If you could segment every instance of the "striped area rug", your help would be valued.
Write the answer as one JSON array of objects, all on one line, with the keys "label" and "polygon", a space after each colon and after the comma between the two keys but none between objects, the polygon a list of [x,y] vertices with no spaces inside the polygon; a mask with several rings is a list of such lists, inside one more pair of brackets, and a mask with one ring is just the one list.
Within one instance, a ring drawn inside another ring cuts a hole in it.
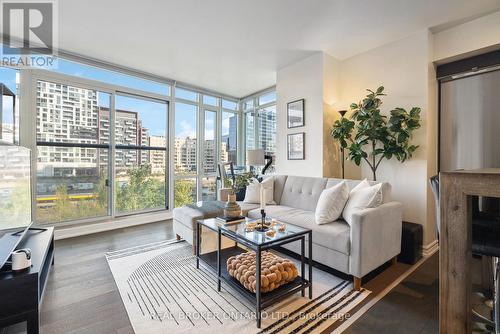
[{"label": "striped area rug", "polygon": [[351,316],[348,312],[370,294],[368,290],[354,291],[351,282],[345,281],[313,267],[313,299],[304,298],[298,293],[264,310],[261,330],[256,328],[254,307],[229,286],[223,283],[221,292],[216,291],[216,278],[212,270],[201,265],[197,270],[191,246],[185,242],[167,241],[105,254],[133,328],[136,334],[157,333],[229,333],[233,334],[254,333],[271,334],[294,333],[324,333],[337,320]]}]

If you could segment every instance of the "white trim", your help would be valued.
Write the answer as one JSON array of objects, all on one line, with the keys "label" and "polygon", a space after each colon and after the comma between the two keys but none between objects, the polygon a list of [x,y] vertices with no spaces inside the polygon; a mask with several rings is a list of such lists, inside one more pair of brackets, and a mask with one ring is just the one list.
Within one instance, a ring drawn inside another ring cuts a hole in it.
[{"label": "white trim", "polygon": [[333,334],[339,334],[346,330],[349,327],[379,301],[410,275],[417,269],[432,255],[437,251],[437,247],[430,255],[424,257],[411,267],[383,290],[379,294],[369,301],[351,316],[348,320],[344,322],[331,333]]},{"label": "white trim", "polygon": [[244,100],[253,99],[259,96],[276,90],[276,85],[274,85],[269,87],[268,87],[252,93],[248,95],[241,97],[240,98],[241,101],[244,102]]},{"label": "white trim", "polygon": [[[193,90],[199,93],[211,95],[216,95],[235,102],[239,101],[238,97],[227,94],[188,83],[179,81],[166,77],[158,75],[110,62],[104,61],[77,53],[64,50],[59,48],[55,48],[56,57],[64,60],[82,64],[104,70],[111,71],[134,77],[137,77],[141,79],[171,86],[178,86],[186,89]],[[22,43],[23,39],[13,36],[9,36],[11,40]],[[5,38],[5,34],[0,34],[3,41]]]},{"label": "white trim", "polygon": [[437,239],[428,244],[423,246],[422,249],[422,255],[425,257],[427,257],[435,253],[439,248],[439,242]]},{"label": "white trim", "polygon": [[52,71],[40,69],[33,69],[32,72],[35,80],[40,80],[75,86],[91,90],[95,90],[111,94],[113,93],[126,94],[133,97],[145,97],[150,98],[156,101],[158,100],[163,102],[172,100],[172,96],[166,94],[160,94],[156,93],[119,85],[102,81],[95,80],[68,74]]},{"label": "white trim", "polygon": [[55,240],[59,240],[97,233],[128,227],[146,224],[172,219],[172,212],[162,212],[160,213],[154,213],[137,216],[130,216],[117,219],[108,219],[92,224],[84,224],[63,228],[59,228],[56,226],[54,233]]}]

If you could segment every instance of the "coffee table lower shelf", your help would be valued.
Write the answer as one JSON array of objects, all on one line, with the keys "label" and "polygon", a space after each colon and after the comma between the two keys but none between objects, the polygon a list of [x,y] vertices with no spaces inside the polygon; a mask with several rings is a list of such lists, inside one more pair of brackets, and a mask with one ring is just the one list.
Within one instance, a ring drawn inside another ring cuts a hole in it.
[{"label": "coffee table lower shelf", "polygon": [[[261,307],[266,308],[288,296],[304,290],[312,284],[306,279],[299,276],[294,280],[271,291],[266,293],[261,293]],[[237,291],[251,303],[255,306],[256,304],[256,294],[248,290],[236,279],[229,275],[226,265],[227,259],[232,256],[238,255],[247,251],[239,247],[235,246],[234,247],[226,248],[221,250],[221,279],[232,287]],[[215,274],[217,277],[217,251],[215,251],[199,255],[199,259],[209,267]],[[213,281],[217,284],[217,278]]]}]

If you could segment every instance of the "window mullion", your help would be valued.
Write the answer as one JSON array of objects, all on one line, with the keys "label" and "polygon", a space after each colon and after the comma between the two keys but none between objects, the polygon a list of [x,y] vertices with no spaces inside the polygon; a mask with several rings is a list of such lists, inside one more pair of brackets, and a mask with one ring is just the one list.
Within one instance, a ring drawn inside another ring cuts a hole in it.
[{"label": "window mullion", "polygon": [[108,179],[109,184],[108,205],[108,212],[111,217],[115,219],[116,213],[116,199],[115,170],[115,159],[116,155],[115,138],[115,127],[116,113],[115,102],[116,92],[111,93],[110,110],[110,124],[109,129],[110,133],[109,142],[110,148],[108,151]]},{"label": "window mullion", "polygon": [[204,110],[200,101],[200,94],[198,94],[197,114],[198,118],[197,125],[197,152],[196,157],[197,155],[196,168],[196,197],[197,201],[201,201],[201,179],[203,176],[203,163],[204,141],[204,129],[205,123],[204,114]]}]

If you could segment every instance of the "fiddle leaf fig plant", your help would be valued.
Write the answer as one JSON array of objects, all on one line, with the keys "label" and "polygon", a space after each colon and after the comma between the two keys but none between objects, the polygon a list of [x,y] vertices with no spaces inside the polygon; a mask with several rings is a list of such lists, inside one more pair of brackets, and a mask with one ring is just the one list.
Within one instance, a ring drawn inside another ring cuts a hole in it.
[{"label": "fiddle leaf fig plant", "polygon": [[341,148],[348,150],[348,158],[359,166],[363,160],[368,164],[373,174],[373,180],[376,180],[376,172],[383,159],[391,160],[394,156],[398,161],[403,162],[412,157],[418,146],[410,144],[413,132],[421,126],[420,119],[421,108],[415,106],[408,112],[404,108],[398,107],[390,111],[390,117],[383,115],[380,109],[382,102],[381,98],[384,94],[384,87],[380,86],[375,91],[367,89],[368,93],[364,99],[358,103],[353,103],[349,106],[352,112],[350,118],[344,117],[334,122],[330,135],[339,143]]}]

